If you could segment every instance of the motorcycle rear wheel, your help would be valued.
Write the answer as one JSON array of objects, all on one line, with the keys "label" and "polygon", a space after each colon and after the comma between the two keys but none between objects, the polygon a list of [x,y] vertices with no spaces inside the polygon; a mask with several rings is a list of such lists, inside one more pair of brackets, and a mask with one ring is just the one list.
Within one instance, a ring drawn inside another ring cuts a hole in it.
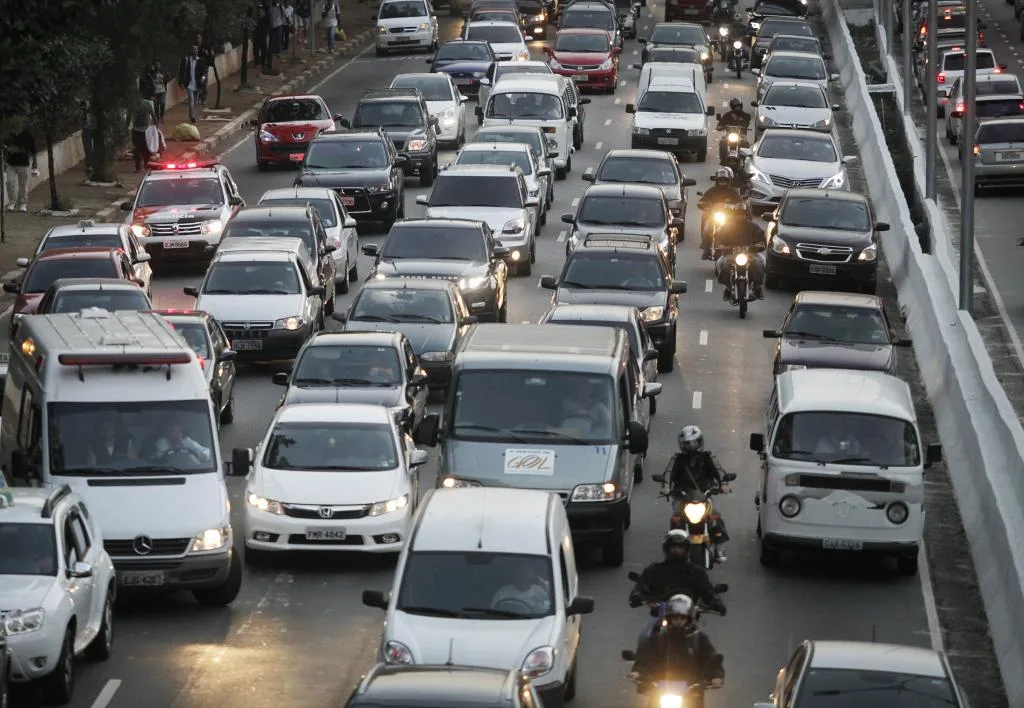
[{"label": "motorcycle rear wheel", "polygon": [[747,296],[747,282],[744,280],[739,280],[735,286],[735,296],[737,299],[739,307],[739,315],[741,319],[746,319],[748,301]]}]

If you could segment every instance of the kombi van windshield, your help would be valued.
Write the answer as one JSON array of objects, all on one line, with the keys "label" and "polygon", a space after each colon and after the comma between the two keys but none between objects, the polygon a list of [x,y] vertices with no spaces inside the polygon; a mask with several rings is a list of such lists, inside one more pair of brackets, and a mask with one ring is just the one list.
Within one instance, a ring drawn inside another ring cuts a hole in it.
[{"label": "kombi van windshield", "polygon": [[531,619],[549,616],[555,613],[551,562],[546,556],[476,552],[430,552],[418,551],[408,554],[396,610],[411,614],[452,618],[506,620]]},{"label": "kombi van windshield", "polygon": [[921,464],[920,447],[915,426],[909,421],[878,415],[842,412],[808,411],[785,415],[779,424],[772,448],[772,456],[780,459],[803,460],[825,463],[885,467],[913,467]]},{"label": "kombi van windshield", "polygon": [[208,400],[187,400],[181,401],[108,402],[102,403],[49,403],[49,458],[51,475],[89,476],[147,474],[187,474],[217,471],[211,413]]},{"label": "kombi van windshield", "polygon": [[[469,371],[461,372],[458,378],[452,415],[452,435],[458,439],[473,441],[575,445],[612,444],[616,441],[615,395],[612,379],[608,376],[562,371],[511,370],[507,371]],[[517,391],[517,396],[509,397],[508,391]],[[482,466],[478,474],[488,474]]]}]

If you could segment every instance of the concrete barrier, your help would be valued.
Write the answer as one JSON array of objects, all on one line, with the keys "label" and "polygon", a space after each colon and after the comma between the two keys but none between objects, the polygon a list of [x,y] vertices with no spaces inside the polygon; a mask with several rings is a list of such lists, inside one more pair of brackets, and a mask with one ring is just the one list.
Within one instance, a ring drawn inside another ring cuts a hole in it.
[{"label": "concrete barrier", "polygon": [[[926,201],[935,255],[922,253],[853,42],[836,0],[821,0],[820,4],[862,159],[870,196],[879,219],[892,224],[882,243],[915,346],[915,354],[932,404],[971,551],[1009,704],[1016,707],[1024,704],[1024,548],[1024,430],[996,376],[976,325],[970,316],[957,310],[958,281],[955,254],[936,204]],[[904,126],[915,158],[915,182],[924,194],[923,156],[914,125],[907,119]],[[888,76],[898,98],[902,92],[899,76],[890,60]]]}]

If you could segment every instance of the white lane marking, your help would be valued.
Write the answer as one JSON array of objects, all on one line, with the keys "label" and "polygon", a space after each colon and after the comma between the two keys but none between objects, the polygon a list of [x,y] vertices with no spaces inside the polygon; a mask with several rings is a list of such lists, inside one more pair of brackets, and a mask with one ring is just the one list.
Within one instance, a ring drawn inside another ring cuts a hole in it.
[{"label": "white lane marking", "polygon": [[944,651],[944,641],[937,611],[936,603],[924,541],[922,539],[918,559],[918,572],[921,584],[924,606],[932,647],[936,651]]},{"label": "white lane marking", "polygon": [[539,288],[541,288],[542,287],[541,282],[542,277],[538,279],[536,287]]},{"label": "white lane marking", "polygon": [[708,342],[709,334],[707,330],[701,330],[699,334],[699,346],[707,346]]},{"label": "white lane marking", "polygon": [[601,150],[603,146],[603,142],[600,141],[595,144],[595,150]]},{"label": "white lane marking", "polygon": [[638,56],[639,54],[639,50],[633,50],[632,54],[634,55],[632,56]]},{"label": "white lane marking", "polygon": [[558,233],[557,240],[557,242],[561,242],[560,243],[565,241],[567,237],[567,230],[563,230]]},{"label": "white lane marking", "polygon": [[570,206],[574,209],[578,206],[579,200],[578,196],[577,198],[572,199]]},{"label": "white lane marking", "polygon": [[615,98],[613,102],[615,106],[616,105],[621,105],[622,101],[620,98]]},{"label": "white lane marking", "polygon": [[714,288],[714,279],[707,279],[705,285],[705,292],[709,293],[713,292]]},{"label": "white lane marking", "polygon": [[525,320],[521,321],[521,324],[531,324],[531,321],[529,320]]},{"label": "white lane marking", "polygon": [[[619,83],[620,88],[621,87],[623,87],[626,85],[626,81],[625,80],[621,80]],[[610,125],[610,120],[609,123]]]},{"label": "white lane marking", "polygon": [[698,391],[694,391],[692,398],[692,407],[695,411],[701,409],[702,403],[702,392]]},{"label": "white lane marking", "polygon": [[611,119],[606,119],[604,123],[604,124],[606,127],[611,125],[612,122]]},{"label": "white lane marking", "polygon": [[90,708],[106,708],[110,703],[121,684],[121,680],[115,679],[110,679],[104,686],[92,704]]}]

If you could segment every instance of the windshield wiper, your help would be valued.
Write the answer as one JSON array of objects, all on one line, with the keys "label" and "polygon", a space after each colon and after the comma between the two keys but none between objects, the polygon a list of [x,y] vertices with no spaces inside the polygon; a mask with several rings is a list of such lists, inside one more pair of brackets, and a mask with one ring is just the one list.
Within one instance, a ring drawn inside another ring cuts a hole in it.
[{"label": "windshield wiper", "polygon": [[533,614],[527,614],[508,610],[504,610],[489,608],[484,608],[466,607],[461,609],[463,613],[471,613],[480,614],[491,617],[498,617],[512,619],[529,619],[533,618]]},{"label": "windshield wiper", "polygon": [[527,441],[517,434],[510,431],[492,426],[479,425],[473,424],[458,424],[454,426],[454,432],[458,433],[460,430],[465,431],[475,431],[499,434],[521,443],[526,443]]},{"label": "windshield wiper", "polygon": [[821,341],[838,342],[838,340],[829,336],[811,332],[801,331],[784,331],[783,336],[790,337],[810,339]]},{"label": "windshield wiper", "polygon": [[650,224],[644,221],[634,220],[623,220],[618,222],[620,224],[618,225],[636,226],[648,228],[655,228],[659,225],[655,224]]},{"label": "windshield wiper", "polygon": [[239,294],[239,291],[235,290],[223,289],[212,289],[210,290],[206,290],[200,293],[204,295],[215,294]]},{"label": "windshield wiper", "polygon": [[812,460],[820,464],[825,464],[827,461],[818,458],[814,452],[806,450],[795,449],[784,453],[783,454],[791,456],[794,455],[800,455],[809,457]]},{"label": "windshield wiper", "polygon": [[554,430],[528,429],[519,429],[516,431],[528,435],[538,434],[545,435],[549,435],[553,437],[557,437],[576,444],[589,444],[589,442],[578,436],[572,435]]},{"label": "windshield wiper", "polygon": [[442,319],[426,315],[409,313],[410,314],[402,314],[395,318],[392,318],[393,321],[405,321],[409,320],[416,321],[420,321],[432,323],[442,323]]},{"label": "windshield wiper", "polygon": [[398,320],[394,317],[378,315],[360,315],[352,318],[354,321],[388,322],[397,322]]},{"label": "windshield wiper", "polygon": [[460,613],[453,611],[440,608],[436,608],[423,606],[399,606],[398,610],[406,613],[441,617],[454,618],[460,617]]},{"label": "windshield wiper", "polygon": [[253,289],[245,292],[244,294],[268,294],[285,295],[289,295],[298,294],[292,292],[276,289]]},{"label": "windshield wiper", "polygon": [[121,474],[145,473],[183,474],[199,470],[184,470],[180,468],[171,468],[166,466],[156,465],[141,465],[120,469]]},{"label": "windshield wiper", "polygon": [[[865,463],[869,463],[873,461],[870,458],[861,456],[853,456],[849,457],[841,458],[827,461],[831,464],[842,464]],[[888,467],[884,465],[878,465],[881,467]]]}]

